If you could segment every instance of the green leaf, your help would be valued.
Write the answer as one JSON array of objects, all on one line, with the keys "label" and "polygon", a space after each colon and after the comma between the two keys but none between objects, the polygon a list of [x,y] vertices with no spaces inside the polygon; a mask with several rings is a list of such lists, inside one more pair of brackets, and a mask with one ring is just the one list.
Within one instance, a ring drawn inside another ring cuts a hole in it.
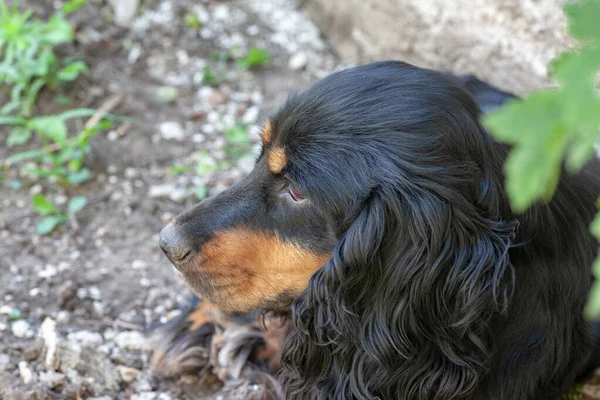
[{"label": "green leaf", "polygon": [[36,225],[36,232],[39,234],[44,235],[52,232],[56,227],[65,222],[65,217],[61,215],[50,215],[41,219]]},{"label": "green leaf", "polygon": [[72,81],[76,79],[80,74],[88,72],[88,67],[84,62],[80,61],[76,61],[69,64],[60,70],[57,74],[57,78],[62,81]]},{"label": "green leaf", "polygon": [[245,56],[238,60],[238,64],[241,69],[246,70],[250,69],[257,66],[261,66],[267,64],[270,60],[270,53],[263,49],[255,47],[252,47]]},{"label": "green leaf", "polygon": [[56,116],[44,116],[40,117],[37,117],[30,120],[27,125],[29,128],[36,131],[40,134],[47,136],[60,145],[64,145],[67,138],[67,127],[64,120]]},{"label": "green leaf", "polygon": [[87,204],[87,200],[85,197],[81,196],[75,196],[69,200],[68,205],[68,212],[71,214],[76,214],[82,210]]},{"label": "green leaf", "polygon": [[76,11],[87,3],[87,0],[72,0],[65,2],[62,7],[62,11],[67,15]]},{"label": "green leaf", "polygon": [[88,169],[86,168],[81,169],[81,170],[69,173],[67,179],[69,183],[70,184],[75,185],[80,184],[89,180],[90,178],[90,173]]},{"label": "green leaf", "polygon": [[57,115],[57,117],[63,121],[64,121],[75,118],[84,117],[89,117],[97,113],[98,111],[93,109],[85,108],[76,108],[78,109],[74,109],[66,111]]},{"label": "green leaf", "polygon": [[[600,316],[600,281],[596,280],[593,284],[588,296],[588,301],[585,308],[584,312],[585,316],[589,319],[598,319]],[[595,262],[598,263],[598,261]]]},{"label": "green leaf", "polygon": [[73,41],[73,30],[69,22],[65,20],[61,14],[56,14],[51,17],[45,28],[46,28],[42,38],[42,40],[51,45],[55,46],[63,43],[67,43]]},{"label": "green leaf", "polygon": [[0,125],[22,125],[26,123],[27,121],[26,119],[18,117],[6,116],[0,116]]},{"label": "green leaf", "polygon": [[13,155],[6,160],[6,163],[10,165],[19,162],[30,160],[35,160],[39,159],[44,156],[45,152],[42,150],[31,150],[29,151],[21,152]]},{"label": "green leaf", "polygon": [[194,168],[190,166],[180,165],[174,165],[168,169],[168,174],[173,175],[175,175],[193,171],[195,169]]},{"label": "green leaf", "polygon": [[184,17],[185,22],[187,26],[195,30],[199,30],[202,26],[201,22],[199,21],[198,17],[195,13],[191,12],[187,12]]},{"label": "green leaf", "polygon": [[32,203],[37,213],[43,216],[56,213],[59,211],[44,195],[38,193],[32,196]]},{"label": "green leaf", "polygon": [[207,197],[208,191],[206,186],[204,185],[197,185],[196,187],[192,189],[193,194],[195,195],[198,200],[203,200]]},{"label": "green leaf", "polygon": [[11,130],[9,135],[6,140],[6,143],[9,147],[17,145],[22,145],[28,142],[31,138],[32,134],[31,130],[25,128],[20,126],[18,126]]},{"label": "green leaf", "polygon": [[598,24],[598,19],[600,15],[600,3],[596,0],[585,0],[566,4],[563,8],[569,23],[569,31],[574,38],[581,39],[596,39],[600,37],[600,24]]}]

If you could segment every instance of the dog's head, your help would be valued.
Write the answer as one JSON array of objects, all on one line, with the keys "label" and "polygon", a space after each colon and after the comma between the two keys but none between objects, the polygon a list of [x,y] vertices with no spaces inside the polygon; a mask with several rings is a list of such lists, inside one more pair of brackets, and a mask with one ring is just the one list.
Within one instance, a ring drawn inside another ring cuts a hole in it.
[{"label": "dog's head", "polygon": [[447,225],[455,210],[475,219],[466,222],[465,230],[475,230],[486,213],[497,215],[499,205],[493,194],[498,191],[501,179],[489,165],[502,161],[490,159],[489,144],[477,122],[479,110],[472,98],[454,81],[437,73],[396,62],[384,62],[336,72],[301,94],[292,95],[278,112],[266,121],[262,134],[262,151],[252,172],[231,188],[180,215],[161,231],[161,247],[195,292],[224,309],[234,311],[261,309],[285,310],[307,287],[311,276],[334,257],[347,257],[349,241],[368,266],[393,226],[406,237],[391,245],[398,247],[410,242],[419,245],[445,239],[434,236],[439,226]]}]

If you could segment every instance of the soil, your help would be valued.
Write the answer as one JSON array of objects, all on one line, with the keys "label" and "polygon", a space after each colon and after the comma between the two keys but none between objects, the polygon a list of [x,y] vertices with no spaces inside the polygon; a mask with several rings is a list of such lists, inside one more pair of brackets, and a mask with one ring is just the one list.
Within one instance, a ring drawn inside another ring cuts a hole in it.
[{"label": "soil", "polygon": [[[151,347],[144,339],[154,326],[177,314],[180,305],[188,303],[188,290],[158,246],[158,232],[171,218],[198,201],[189,191],[199,184],[207,185],[209,196],[221,191],[252,168],[253,156],[249,155],[223,168],[199,177],[193,171],[175,175],[168,172],[173,165],[195,166],[200,152],[205,150],[210,163],[228,159],[223,131],[237,120],[248,124],[252,142],[257,145],[259,126],[292,89],[300,90],[338,65],[336,59],[306,15],[287,1],[165,1],[147,0],[138,8],[135,18],[123,27],[112,22],[112,8],[103,1],[92,1],[70,17],[76,28],[76,44],[59,50],[63,55],[80,57],[88,63],[90,72],[62,91],[71,100],[67,106],[57,106],[53,93],[43,93],[38,102],[37,116],[75,107],[99,108],[117,102],[110,112],[120,118],[111,130],[94,137],[87,163],[93,173],[90,181],[67,194],[87,196],[89,203],[71,226],[64,225],[48,236],[35,234],[36,215],[31,205],[31,194],[42,192],[59,205],[64,203],[66,195],[50,183],[33,181],[13,167],[9,170],[0,189],[0,333],[0,399],[73,399],[99,397],[126,399],[219,398],[218,383],[203,378],[174,381],[153,377],[147,366]],[[211,86],[199,80],[206,62],[214,65],[213,52],[230,53],[235,59],[254,46],[266,49],[272,58],[267,65],[242,72],[233,60],[227,63],[225,80]],[[52,2],[20,1],[22,9],[32,6],[40,17],[52,13]],[[40,145],[35,142],[17,147],[0,146],[0,159]],[[183,23],[187,13],[194,13],[202,26],[199,30]],[[54,336],[58,349],[51,350]],[[48,364],[48,353],[56,359]],[[80,127],[86,119],[73,123]]]},{"label": "soil", "polygon": [[[207,186],[209,196],[219,192],[252,169],[252,154],[241,158],[230,165],[199,177],[193,171],[175,175],[168,172],[173,165],[195,166],[202,150],[211,163],[227,160],[224,130],[238,120],[248,124],[251,141],[258,145],[258,130],[268,112],[272,112],[291,90],[300,90],[341,64],[308,17],[289,0],[241,0],[236,2],[209,0],[145,0],[138,9],[134,19],[124,26],[114,24],[111,5],[99,0],[94,0],[70,17],[76,28],[77,44],[60,49],[63,55],[83,58],[91,71],[61,92],[71,100],[67,106],[58,106],[53,93],[42,93],[36,112],[39,116],[74,107],[102,108],[112,104],[111,114],[121,117],[110,131],[99,134],[92,140],[88,162],[93,178],[66,194],[86,196],[90,202],[71,225],[64,225],[48,236],[35,234],[36,215],[31,205],[31,194],[42,192],[58,204],[64,204],[67,195],[51,184],[35,181],[15,168],[9,169],[0,190],[0,399],[130,399],[134,400],[205,399],[230,399],[236,396],[222,392],[220,383],[208,377],[188,377],[176,381],[153,376],[148,364],[152,345],[147,339],[157,325],[176,315],[190,294],[158,246],[158,232],[165,223],[198,200],[189,193],[199,184]],[[224,80],[210,86],[199,79],[213,52],[228,52],[234,59],[253,46],[267,49],[272,58],[268,65],[243,72],[230,60]],[[53,1],[20,0],[21,8],[33,7],[40,16],[51,14]],[[600,376],[584,387],[581,399],[600,399]],[[35,141],[22,147],[0,146],[0,160],[5,160],[9,155],[39,146]],[[187,13],[194,13],[202,26],[198,29],[183,23]],[[83,125],[84,120],[75,122],[73,128]]]}]

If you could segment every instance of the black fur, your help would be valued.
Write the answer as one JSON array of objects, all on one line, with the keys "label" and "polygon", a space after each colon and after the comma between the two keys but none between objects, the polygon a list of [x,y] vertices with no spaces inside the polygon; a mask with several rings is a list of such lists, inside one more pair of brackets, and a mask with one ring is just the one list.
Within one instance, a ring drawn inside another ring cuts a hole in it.
[{"label": "black fur", "polygon": [[[281,381],[288,399],[513,400],[553,400],[595,361],[592,327],[581,315],[592,279],[590,266],[597,253],[597,243],[588,230],[600,190],[596,160],[577,175],[563,174],[552,202],[536,205],[520,216],[511,211],[504,189],[503,165],[509,148],[494,141],[478,122],[481,110],[467,86],[485,109],[493,109],[512,97],[472,78],[459,78],[397,62],[381,62],[337,72],[300,94],[293,95],[271,119],[272,137],[265,145],[254,171],[240,183],[177,218],[161,235],[161,243],[194,289],[218,305],[246,312],[249,291],[261,298],[254,305],[283,310],[294,297],[291,313],[292,326],[284,345]],[[241,279],[256,272],[251,265],[232,266],[233,261],[207,272],[202,264],[204,247],[220,232],[241,226],[332,258],[315,272],[304,291],[298,294],[273,285],[266,276],[254,281]],[[268,171],[268,156],[273,148],[285,150],[286,164],[282,173]],[[296,205],[290,198],[290,184],[303,193],[307,200]],[[249,283],[259,282],[272,291],[269,298]]]},{"label": "black fur", "polygon": [[470,95],[449,78],[404,64],[386,62],[344,71],[332,75],[299,96],[293,97],[276,116],[286,144],[292,150],[297,180],[311,164],[320,169],[320,179],[305,183],[306,190],[340,235],[332,259],[312,276],[308,289],[293,304],[293,328],[285,342],[282,381],[289,399],[433,399],[542,400],[555,399],[589,361],[593,347],[590,325],[581,316],[591,280],[590,267],[598,245],[588,231],[599,189],[596,168],[591,167],[577,176],[564,175],[552,202],[546,205],[537,205],[522,215],[511,213],[503,187],[503,164],[508,148],[494,142],[478,123],[479,108]]}]

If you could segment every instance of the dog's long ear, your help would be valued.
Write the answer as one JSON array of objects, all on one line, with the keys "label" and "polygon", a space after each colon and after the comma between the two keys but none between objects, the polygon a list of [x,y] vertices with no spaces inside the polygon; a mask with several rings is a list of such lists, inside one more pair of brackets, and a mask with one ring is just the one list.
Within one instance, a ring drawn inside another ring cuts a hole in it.
[{"label": "dog's long ear", "polygon": [[432,194],[399,193],[396,189],[379,188],[371,194],[341,238],[331,260],[314,274],[305,293],[293,305],[293,326],[284,349],[284,370],[282,379],[288,397],[293,399],[320,398],[371,399],[375,397],[415,399],[456,399],[472,393],[485,366],[488,354],[487,328],[490,316],[506,307],[513,278],[508,253],[514,239],[516,223],[487,220],[481,211],[456,193],[457,203]]}]

